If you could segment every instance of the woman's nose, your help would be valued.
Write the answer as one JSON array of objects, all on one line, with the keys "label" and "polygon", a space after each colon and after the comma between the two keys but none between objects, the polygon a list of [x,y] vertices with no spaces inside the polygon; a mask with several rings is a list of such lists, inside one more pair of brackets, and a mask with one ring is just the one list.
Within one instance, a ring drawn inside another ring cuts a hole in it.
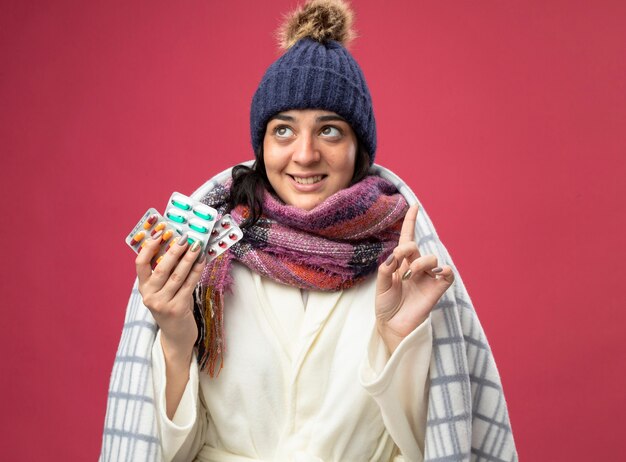
[{"label": "woman's nose", "polygon": [[295,151],[292,158],[297,163],[304,165],[315,163],[320,160],[320,154],[316,145],[314,136],[307,134],[300,137],[295,147]]}]

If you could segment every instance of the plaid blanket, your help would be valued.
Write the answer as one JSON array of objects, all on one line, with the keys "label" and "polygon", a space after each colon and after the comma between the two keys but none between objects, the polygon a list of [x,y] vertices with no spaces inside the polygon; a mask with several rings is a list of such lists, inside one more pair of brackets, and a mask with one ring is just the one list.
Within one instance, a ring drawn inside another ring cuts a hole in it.
[{"label": "plaid blanket", "polygon": [[[455,271],[455,282],[437,304],[431,315],[433,334],[433,351],[430,367],[430,386],[425,447],[425,462],[470,461],[513,462],[518,460],[500,379],[489,345],[460,276],[443,244],[439,240],[433,225],[421,204],[416,224],[416,239],[421,252],[435,254],[441,263],[450,265]],[[100,458],[100,462],[161,461],[162,457],[154,406],[153,383],[150,355],[157,327],[149,311],[143,304],[135,282],[128,305],[120,343],[115,359],[111,376]],[[385,168],[374,164],[371,171],[394,183],[410,205],[418,202],[416,196],[400,178]],[[201,198],[216,185],[230,179],[230,168],[208,181],[194,193],[193,198]]]}]

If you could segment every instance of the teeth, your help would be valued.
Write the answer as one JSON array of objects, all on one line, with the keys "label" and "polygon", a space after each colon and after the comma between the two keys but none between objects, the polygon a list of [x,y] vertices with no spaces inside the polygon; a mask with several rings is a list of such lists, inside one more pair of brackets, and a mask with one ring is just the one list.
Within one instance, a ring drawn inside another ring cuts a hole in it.
[{"label": "teeth", "polygon": [[322,180],[322,175],[317,175],[319,176],[307,177],[308,178],[293,177],[296,182],[300,184],[311,184],[316,183]]}]

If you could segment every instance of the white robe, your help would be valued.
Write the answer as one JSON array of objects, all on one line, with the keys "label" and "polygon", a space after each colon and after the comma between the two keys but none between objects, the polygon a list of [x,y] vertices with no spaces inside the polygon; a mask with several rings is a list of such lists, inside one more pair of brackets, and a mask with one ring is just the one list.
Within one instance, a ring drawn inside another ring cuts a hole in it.
[{"label": "white robe", "polygon": [[152,358],[155,393],[164,459],[180,461],[192,460],[221,462],[259,460],[266,461],[328,462],[335,461],[391,461],[400,451],[403,457],[396,460],[422,461],[423,457],[428,394],[428,374],[432,345],[430,317],[404,340],[390,358],[376,330],[374,304],[375,276],[351,289],[335,293],[310,292],[305,306],[299,289],[279,284],[261,276],[236,263],[233,267],[233,292],[225,297],[225,323],[227,347],[222,370],[216,380],[199,371],[194,357],[190,369],[190,379],[172,421],[165,414],[165,365],[159,335],[154,344]]}]

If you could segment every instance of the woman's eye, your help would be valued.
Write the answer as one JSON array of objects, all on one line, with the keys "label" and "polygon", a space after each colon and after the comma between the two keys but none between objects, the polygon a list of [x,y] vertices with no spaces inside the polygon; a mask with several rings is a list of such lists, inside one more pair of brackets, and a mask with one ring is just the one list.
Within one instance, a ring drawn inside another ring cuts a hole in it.
[{"label": "woman's eye", "polygon": [[322,136],[327,137],[337,137],[341,136],[342,132],[336,127],[330,126],[326,126],[320,132]]},{"label": "woman's eye", "polygon": [[287,138],[291,136],[294,134],[291,128],[284,126],[279,126],[274,129],[274,132],[277,137],[282,138]]}]

